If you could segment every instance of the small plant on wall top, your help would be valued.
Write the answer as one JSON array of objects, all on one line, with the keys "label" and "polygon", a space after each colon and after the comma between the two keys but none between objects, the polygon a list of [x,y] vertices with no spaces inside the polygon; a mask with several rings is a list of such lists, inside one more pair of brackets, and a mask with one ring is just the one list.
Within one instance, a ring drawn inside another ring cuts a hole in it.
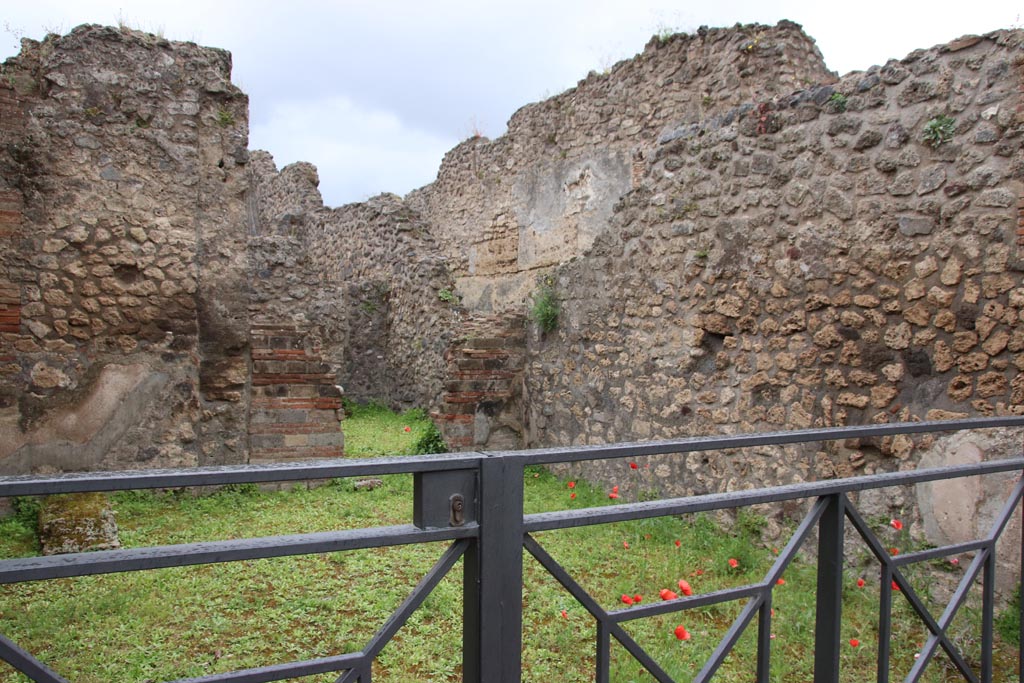
[{"label": "small plant on wall top", "polygon": [[929,120],[925,125],[922,134],[923,140],[928,144],[934,148],[953,139],[956,124],[956,120],[946,115],[939,115]]},{"label": "small plant on wall top", "polygon": [[536,323],[544,333],[550,333],[557,328],[560,309],[559,302],[554,288],[555,282],[553,276],[545,276],[540,279],[538,287],[532,295],[532,303],[529,313],[530,318]]},{"label": "small plant on wall top", "polygon": [[222,127],[227,127],[233,125],[235,122],[234,116],[231,111],[224,109],[220,109],[217,113],[217,123]]},{"label": "small plant on wall top", "polygon": [[828,101],[828,103],[836,113],[841,113],[846,111],[848,103],[848,99],[846,95],[836,92],[831,95]]}]

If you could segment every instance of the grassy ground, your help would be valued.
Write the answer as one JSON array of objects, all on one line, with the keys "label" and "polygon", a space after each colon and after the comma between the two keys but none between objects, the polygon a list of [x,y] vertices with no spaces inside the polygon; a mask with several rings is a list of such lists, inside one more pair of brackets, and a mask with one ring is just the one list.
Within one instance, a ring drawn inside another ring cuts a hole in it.
[{"label": "grassy ground", "polygon": [[[74,683],[157,681],[360,650],[443,551],[444,544],[425,545],[102,576],[0,587],[0,632],[43,658]],[[641,594],[643,602],[656,602],[663,587],[677,591],[682,578],[698,593],[759,580],[775,558],[774,546],[757,541],[761,518],[744,513],[727,530],[708,517],[666,518],[542,533],[537,540],[607,609],[622,607],[621,596]],[[390,475],[379,489],[357,492],[350,481],[288,491],[224,490],[209,496],[133,493],[114,496],[123,544],[128,547],[403,523],[411,519],[412,477]],[[524,555],[524,681],[593,681],[595,621],[528,555]],[[458,681],[461,675],[461,562],[385,649],[375,665],[375,680],[393,682]],[[742,606],[730,604],[627,623],[627,631],[679,681],[691,680]],[[774,591],[772,681],[811,680],[815,573],[813,563],[797,560]],[[843,681],[873,681],[877,654],[878,575],[853,557],[844,582]],[[525,472],[526,511],[614,505],[607,492],[578,480],[573,487],[540,469]],[[379,416],[373,429],[347,421],[346,444],[361,455],[412,450],[426,427],[408,414],[395,419]],[[894,612],[898,626],[893,637],[893,681],[905,676],[926,633],[897,594]],[[741,640],[721,671],[722,682],[750,681],[754,672],[755,628]],[[34,554],[34,539],[17,520],[0,521],[0,557]],[[613,640],[611,680],[622,683],[654,680]],[[952,629],[971,661],[978,661],[977,610],[969,610]],[[1011,649],[1000,644],[996,651],[1000,681],[1013,681]],[[878,534],[894,543],[906,543],[907,537],[879,521]],[[927,681],[959,680],[939,664]],[[1,683],[25,680],[0,663]],[[920,574],[914,586],[927,596],[934,581]],[[692,637],[679,641],[673,632],[683,624]],[[323,675],[301,681],[333,681],[337,676]],[[953,578],[963,569],[949,565]]]}]

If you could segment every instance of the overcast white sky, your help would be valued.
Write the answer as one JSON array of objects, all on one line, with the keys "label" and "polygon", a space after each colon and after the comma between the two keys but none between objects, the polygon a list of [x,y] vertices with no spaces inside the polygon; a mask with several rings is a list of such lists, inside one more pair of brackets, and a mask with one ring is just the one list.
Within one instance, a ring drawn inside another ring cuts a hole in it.
[{"label": "overcast white sky", "polygon": [[333,205],[362,200],[386,190],[400,195],[432,181],[445,152],[476,130],[491,138],[501,135],[511,114],[520,107],[572,87],[592,69],[600,71],[641,51],[651,35],[665,28],[691,32],[701,25],[730,27],[738,22],[773,24],[783,18],[799,22],[816,41],[829,67],[841,75],[969,34],[1022,25],[1020,0],[930,0],[926,4],[894,0],[863,0],[848,3],[817,0],[720,0],[699,3],[674,0],[343,0],[316,2],[309,0],[177,0],[173,2],[131,2],[127,0],[34,0],[7,4],[0,16],[0,61],[16,53],[21,36],[40,39],[49,31],[64,33],[81,23],[126,24],[176,39],[225,48],[233,52],[233,81],[250,95],[250,148],[270,150],[279,167],[302,159],[318,166],[324,202]]}]

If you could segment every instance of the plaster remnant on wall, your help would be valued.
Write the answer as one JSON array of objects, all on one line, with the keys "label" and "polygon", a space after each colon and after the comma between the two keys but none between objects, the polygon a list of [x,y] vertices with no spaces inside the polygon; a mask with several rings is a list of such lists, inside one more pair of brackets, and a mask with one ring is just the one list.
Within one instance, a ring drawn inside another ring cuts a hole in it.
[{"label": "plaster remnant on wall", "polygon": [[81,400],[73,404],[54,409],[45,414],[30,428],[24,431],[16,426],[18,415],[12,408],[3,409],[4,438],[0,443],[0,470],[11,473],[69,471],[95,469],[100,465],[110,465],[107,455],[113,445],[131,429],[139,424],[167,386],[168,376],[141,364],[120,365],[111,364],[104,366]]}]

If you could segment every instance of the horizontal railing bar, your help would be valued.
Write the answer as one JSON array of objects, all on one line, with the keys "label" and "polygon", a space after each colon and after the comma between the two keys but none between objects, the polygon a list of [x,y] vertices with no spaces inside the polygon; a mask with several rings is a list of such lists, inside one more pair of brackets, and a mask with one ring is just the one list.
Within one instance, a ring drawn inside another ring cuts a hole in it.
[{"label": "horizontal railing bar", "polygon": [[985,540],[976,540],[942,547],[904,553],[892,557],[891,564],[895,566],[903,566],[965,553],[978,551],[984,548],[989,542]]},{"label": "horizontal railing bar", "polygon": [[296,463],[279,463],[118,472],[76,473],[50,476],[24,475],[0,477],[0,497],[102,491],[255,483],[265,483],[444,470],[476,468],[482,457],[512,458],[525,465],[729,449],[923,433],[1024,426],[1024,415],[944,421],[909,422],[719,436],[690,437],[685,439],[520,451],[453,453],[419,456],[390,457],[366,459],[337,459]]},{"label": "horizontal railing bar", "polygon": [[232,465],[189,468],[73,473],[47,476],[21,475],[0,477],[0,497],[107,491],[282,482],[462,469],[475,469],[483,456],[479,453],[454,453],[423,456],[388,457],[364,459],[335,459],[297,463],[276,463],[249,465]]},{"label": "horizontal railing bar", "polygon": [[49,579],[259,559],[433,542],[475,537],[479,530],[478,524],[472,523],[461,527],[422,530],[410,525],[402,525],[294,535],[230,540],[23,558],[0,561],[0,584]]},{"label": "horizontal railing bar", "polygon": [[821,428],[787,431],[742,434],[725,436],[704,436],[673,440],[626,443],[612,445],[580,446],[488,453],[483,454],[520,458],[524,464],[541,464],[676,453],[681,453],[815,442],[911,434],[1024,426],[1024,416],[1004,416],[1002,417],[972,418],[960,420],[908,422]]},{"label": "horizontal railing bar", "polygon": [[732,588],[655,603],[634,606],[612,611],[608,613],[610,620],[616,623],[620,623],[642,618],[667,614],[735,600],[756,597],[769,588],[765,583],[758,583]]},{"label": "horizontal railing bar", "polygon": [[352,668],[363,662],[366,656],[362,651],[335,656],[316,659],[208,675],[200,677],[174,680],[169,683],[263,683],[338,671]]},{"label": "horizontal railing bar", "polygon": [[524,530],[529,533],[681,514],[688,514],[845,493],[870,489],[914,484],[931,481],[1020,470],[1024,469],[1024,458],[1017,458],[939,468],[930,468],[904,472],[892,472],[841,479],[785,485],[766,489],[747,490],[599,507],[531,514],[524,517]]}]

